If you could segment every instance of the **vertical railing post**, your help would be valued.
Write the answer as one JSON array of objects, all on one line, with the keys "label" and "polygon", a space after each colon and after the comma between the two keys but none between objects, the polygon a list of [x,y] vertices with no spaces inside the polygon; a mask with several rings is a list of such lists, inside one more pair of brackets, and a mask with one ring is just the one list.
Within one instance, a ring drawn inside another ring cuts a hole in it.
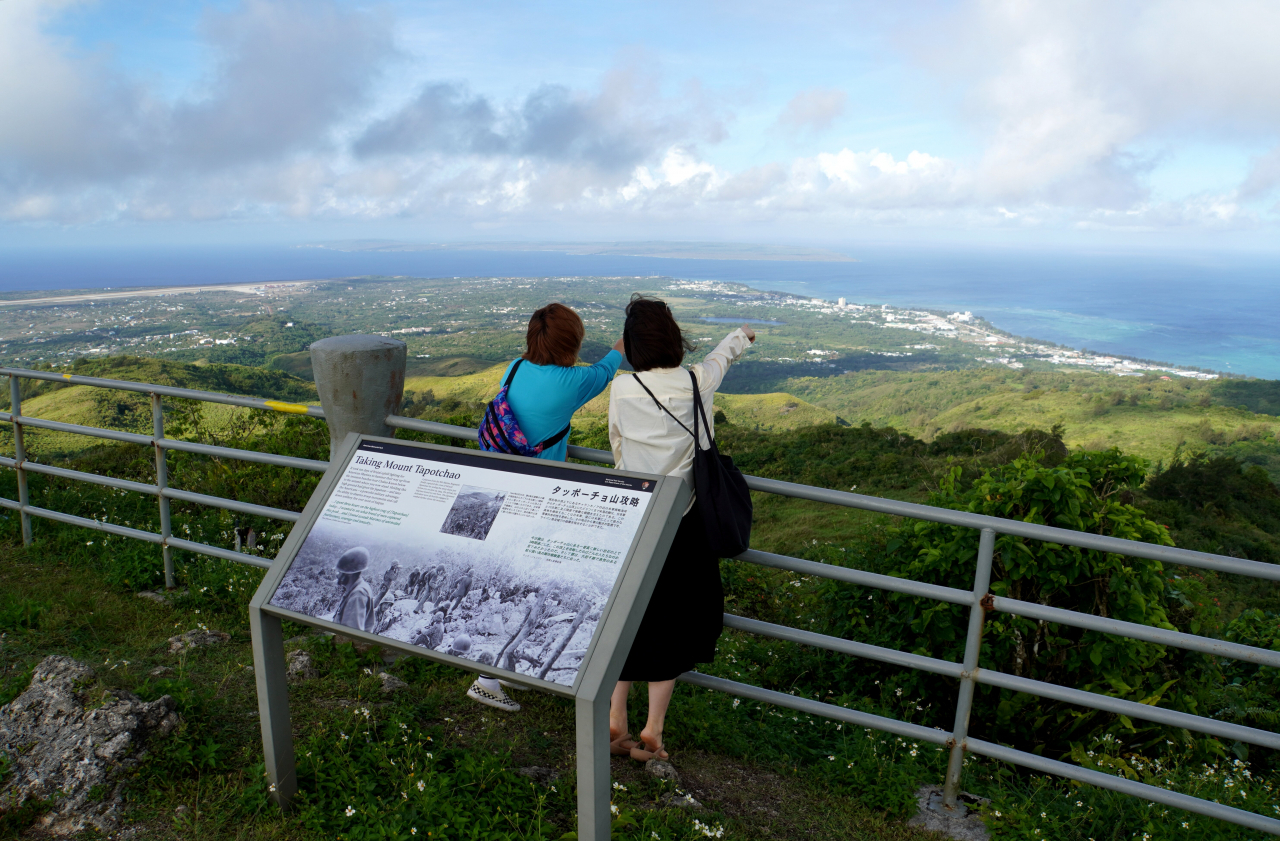
[{"label": "vertical railing post", "polygon": [[25,467],[25,452],[23,427],[20,419],[21,411],[20,380],[18,376],[10,374],[11,396],[11,415],[13,427],[18,494],[21,507],[20,518],[22,537],[24,546],[30,546],[33,540],[30,515],[26,509],[29,504],[29,495],[27,477]]},{"label": "vertical railing post", "polygon": [[164,419],[161,395],[151,393],[153,424],[153,444],[155,459],[156,480],[159,491],[158,498],[160,522],[160,531],[163,539],[162,548],[166,589],[172,589],[176,587],[175,573],[173,559],[173,551],[168,542],[171,536],[170,509],[169,500],[165,493],[167,486],[167,464],[166,451],[159,442],[164,438]]},{"label": "vertical railing post", "polygon": [[957,808],[969,721],[972,707],[986,606],[984,602],[988,594],[993,560],[995,533],[991,528],[981,530],[971,609],[963,659],[962,679],[959,690],[948,765],[943,792],[943,806],[950,811]]}]

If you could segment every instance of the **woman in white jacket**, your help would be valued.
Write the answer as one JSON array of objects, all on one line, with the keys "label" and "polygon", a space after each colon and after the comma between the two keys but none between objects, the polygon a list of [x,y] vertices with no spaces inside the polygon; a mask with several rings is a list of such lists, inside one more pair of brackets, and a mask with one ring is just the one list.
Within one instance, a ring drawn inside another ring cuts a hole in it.
[{"label": "woman in white jacket", "polygon": [[[722,627],[723,597],[718,558],[710,551],[696,497],[687,508],[610,702],[611,752],[641,761],[669,756],[662,746],[665,715],[678,675],[712,659]],[[714,414],[713,397],[730,366],[756,338],[748,326],[733,330],[701,363],[682,368],[685,353],[694,349],[664,302],[635,294],[627,308],[623,337],[625,356],[637,374],[615,378],[611,389],[609,415],[610,443],[618,469],[680,477],[692,486],[694,410],[691,371],[696,379],[709,423]],[[638,743],[628,733],[626,704],[632,681],[649,682],[649,714]],[[700,435],[714,435],[714,429],[699,428]]]}]

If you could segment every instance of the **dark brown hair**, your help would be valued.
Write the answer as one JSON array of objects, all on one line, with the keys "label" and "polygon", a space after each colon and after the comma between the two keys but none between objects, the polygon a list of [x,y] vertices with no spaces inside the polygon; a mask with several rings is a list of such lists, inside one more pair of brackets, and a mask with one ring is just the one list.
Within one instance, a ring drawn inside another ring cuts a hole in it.
[{"label": "dark brown hair", "polygon": [[575,365],[585,333],[583,322],[574,310],[560,303],[551,303],[535,311],[529,321],[526,339],[527,350],[523,355],[524,359],[539,365],[557,365],[563,367],[571,367]]},{"label": "dark brown hair", "polygon": [[635,293],[626,308],[623,336],[626,359],[635,371],[641,372],[656,368],[666,368],[677,367],[682,363],[685,353],[694,350],[696,346],[687,337],[677,324],[671,310],[664,301]]}]

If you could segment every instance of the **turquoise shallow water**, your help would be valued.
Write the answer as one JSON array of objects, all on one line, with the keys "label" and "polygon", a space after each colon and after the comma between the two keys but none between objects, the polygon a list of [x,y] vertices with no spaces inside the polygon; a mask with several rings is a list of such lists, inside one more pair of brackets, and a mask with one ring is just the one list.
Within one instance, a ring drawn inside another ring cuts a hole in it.
[{"label": "turquoise shallow water", "polygon": [[610,275],[661,276],[746,283],[755,287],[858,302],[972,311],[1008,331],[1076,347],[1184,365],[1280,379],[1280,255],[1146,253],[1142,255],[885,247],[850,250],[858,262],[729,261],[569,255],[552,252],[433,251],[429,252],[344,252],[286,247],[148,248],[144,249],[0,249],[0,291],[249,282],[378,274],[426,277]]}]

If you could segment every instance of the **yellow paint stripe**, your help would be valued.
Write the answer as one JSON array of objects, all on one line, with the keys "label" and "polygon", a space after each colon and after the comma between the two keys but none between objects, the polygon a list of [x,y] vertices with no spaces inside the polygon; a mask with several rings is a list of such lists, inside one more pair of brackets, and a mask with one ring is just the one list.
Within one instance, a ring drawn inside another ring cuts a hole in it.
[{"label": "yellow paint stripe", "polygon": [[72,375],[66,373],[62,374],[62,375],[65,380],[69,381],[72,379]]},{"label": "yellow paint stripe", "polygon": [[306,414],[309,407],[304,404],[290,403],[268,400],[264,402],[267,407],[276,411],[289,413]]}]

